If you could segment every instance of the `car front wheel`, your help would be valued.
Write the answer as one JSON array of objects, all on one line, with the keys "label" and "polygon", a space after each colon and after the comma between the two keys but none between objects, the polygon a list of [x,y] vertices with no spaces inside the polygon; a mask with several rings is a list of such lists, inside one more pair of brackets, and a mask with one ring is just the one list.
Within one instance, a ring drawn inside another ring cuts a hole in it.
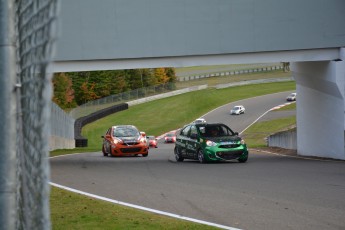
[{"label": "car front wheel", "polygon": [[199,150],[198,153],[198,158],[199,162],[203,164],[203,163],[207,163],[206,162],[203,151],[201,150]]},{"label": "car front wheel", "polygon": [[248,157],[244,157],[246,158],[240,158],[237,160],[241,163],[245,163],[248,159]]},{"label": "car front wheel", "polygon": [[105,150],[104,146],[102,146],[102,150],[103,156],[108,156],[108,154]]},{"label": "car front wheel", "polygon": [[112,153],[112,148],[113,147],[109,146],[109,153],[110,157],[114,157],[114,155]]},{"label": "car front wheel", "polygon": [[181,156],[181,154],[176,146],[174,150],[175,156],[176,161],[181,162],[185,159]]}]

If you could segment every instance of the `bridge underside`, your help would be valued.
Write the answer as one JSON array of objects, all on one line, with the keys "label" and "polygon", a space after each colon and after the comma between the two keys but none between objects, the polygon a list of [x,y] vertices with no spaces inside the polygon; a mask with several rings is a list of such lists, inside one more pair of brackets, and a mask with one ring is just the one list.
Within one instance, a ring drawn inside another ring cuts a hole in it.
[{"label": "bridge underside", "polygon": [[[345,65],[344,56],[343,58],[331,61],[305,62],[299,62],[293,63],[291,67],[296,84],[298,98],[296,102],[297,104],[297,150],[299,155],[312,156],[340,159],[345,159],[344,141],[345,119],[344,113],[345,109]],[[344,53],[344,48],[341,52]]]}]

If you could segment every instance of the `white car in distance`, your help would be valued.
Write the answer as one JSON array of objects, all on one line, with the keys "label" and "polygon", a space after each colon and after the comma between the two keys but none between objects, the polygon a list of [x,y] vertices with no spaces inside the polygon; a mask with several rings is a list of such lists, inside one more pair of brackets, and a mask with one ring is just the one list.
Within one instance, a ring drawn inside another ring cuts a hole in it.
[{"label": "white car in distance", "polygon": [[288,101],[296,101],[297,93],[292,93],[285,99]]},{"label": "white car in distance", "polygon": [[244,115],[245,111],[245,107],[242,105],[238,105],[234,106],[230,111],[231,116],[233,114],[238,115],[243,113]]},{"label": "white car in distance", "polygon": [[192,122],[195,124],[206,123],[206,120],[203,118],[199,118],[194,121]]}]

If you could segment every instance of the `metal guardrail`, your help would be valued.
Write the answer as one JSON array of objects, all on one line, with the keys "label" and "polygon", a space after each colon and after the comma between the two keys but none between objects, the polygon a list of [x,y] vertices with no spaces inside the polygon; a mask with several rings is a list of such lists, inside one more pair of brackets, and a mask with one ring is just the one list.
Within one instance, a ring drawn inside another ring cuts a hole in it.
[{"label": "metal guardrail", "polygon": [[267,138],[267,145],[270,147],[278,147],[286,149],[292,149],[296,150],[297,148],[297,133],[296,129],[294,129],[292,130],[279,132],[271,135]]},{"label": "metal guardrail", "polygon": [[[217,72],[215,72],[194,74],[192,74],[185,76],[179,76],[178,79],[180,81],[188,81],[201,79],[205,78],[216,77],[220,77],[237,75],[255,73],[271,71],[279,70],[283,69],[283,64],[280,64],[274,63],[274,65],[266,64],[257,64],[253,66],[244,66],[241,68],[237,68],[225,70],[212,70]],[[204,71],[199,71],[202,72]]]}]

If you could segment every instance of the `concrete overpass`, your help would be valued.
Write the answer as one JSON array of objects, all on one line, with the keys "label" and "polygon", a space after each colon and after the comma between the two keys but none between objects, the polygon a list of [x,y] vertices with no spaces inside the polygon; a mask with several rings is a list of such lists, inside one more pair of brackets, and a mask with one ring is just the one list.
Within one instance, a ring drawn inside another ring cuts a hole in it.
[{"label": "concrete overpass", "polygon": [[297,85],[298,101],[297,99],[297,150],[300,155],[326,157],[345,160],[345,143],[344,139],[345,121],[345,8],[345,1],[341,0],[173,0],[104,0],[100,1],[86,0],[61,0],[60,19],[60,37],[57,41],[56,54],[52,68],[52,72],[60,72],[163,67],[184,67],[188,66],[276,62],[292,62],[291,68]]}]

